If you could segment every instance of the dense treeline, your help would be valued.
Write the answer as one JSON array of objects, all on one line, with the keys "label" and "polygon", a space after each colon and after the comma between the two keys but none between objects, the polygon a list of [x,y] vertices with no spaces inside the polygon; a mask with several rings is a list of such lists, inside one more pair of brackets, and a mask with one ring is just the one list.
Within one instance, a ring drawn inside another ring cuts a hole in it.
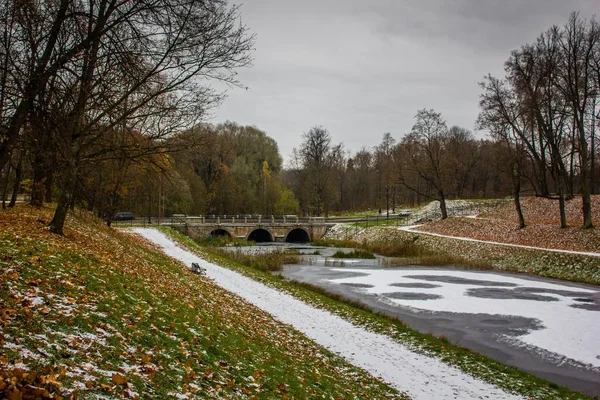
[{"label": "dense treeline", "polygon": [[171,1],[129,2],[63,0],[27,3],[21,7],[6,1],[0,7],[0,191],[3,207],[12,207],[19,193],[28,193],[33,206],[57,200],[57,211],[49,229],[60,234],[67,209],[78,203],[110,221],[117,211],[129,210],[139,215],[166,216],[173,214],[295,214],[321,216],[353,211],[392,212],[399,206],[439,200],[442,217],[447,217],[446,200],[460,198],[495,198],[513,195],[522,228],[526,222],[520,212],[520,195],[527,194],[556,199],[562,227],[566,225],[564,201],[581,194],[584,228],[592,227],[590,196],[600,188],[597,139],[600,117],[600,23],[572,14],[565,26],[548,29],[534,42],[512,52],[505,65],[505,78],[484,77],[477,126],[491,134],[485,139],[477,138],[467,128],[448,126],[442,114],[430,109],[417,110],[411,131],[396,137],[387,132],[377,145],[350,153],[321,125],[308,130],[284,167],[276,142],[257,127],[227,123],[212,125],[200,122],[206,110],[221,98],[207,86],[208,77],[236,84],[234,69],[248,65],[252,39],[238,23],[238,11],[217,0],[203,2]]},{"label": "dense treeline", "polygon": [[333,145],[328,131],[321,127],[315,127],[305,134],[302,146],[294,152],[293,167],[284,172],[284,181],[296,192],[303,213],[309,215],[327,215],[338,212],[371,210],[377,212],[388,209],[393,212],[397,205],[416,205],[433,200],[441,200],[459,198],[494,198],[503,197],[511,193],[510,178],[502,168],[507,155],[505,146],[501,143],[489,140],[477,140],[470,131],[455,126],[448,129],[441,115],[432,110],[420,110],[417,115],[417,121],[411,133],[406,135],[397,143],[390,133],[384,134],[380,143],[371,149],[364,148],[353,154],[345,152],[341,144]]},{"label": "dense treeline", "polygon": [[279,153],[277,143],[264,132],[255,127],[242,126],[229,122],[215,126],[202,125],[177,137],[176,140],[183,140],[187,143],[191,141],[199,144],[195,148],[191,147],[173,154],[176,171],[185,178],[191,188],[192,203],[187,211],[196,214],[249,214],[256,213],[265,215],[280,214],[294,214],[298,212],[298,206],[279,182],[279,175],[282,169],[282,159]]}]

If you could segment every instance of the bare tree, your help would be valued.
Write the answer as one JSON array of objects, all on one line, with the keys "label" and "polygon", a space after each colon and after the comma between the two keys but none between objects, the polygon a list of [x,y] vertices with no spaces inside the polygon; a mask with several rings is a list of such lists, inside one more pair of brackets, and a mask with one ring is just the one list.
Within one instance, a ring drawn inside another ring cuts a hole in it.
[{"label": "bare tree", "polygon": [[[44,92],[49,78],[68,61],[82,50],[88,43],[88,38],[84,36],[84,41],[71,41],[72,47],[66,48],[58,39],[64,34],[66,22],[69,18],[69,14],[75,15],[77,11],[73,0],[47,1],[24,2],[17,6],[17,2],[3,2],[4,7],[0,10],[4,24],[2,77],[3,81],[1,126],[0,145],[0,170],[4,168],[17,142],[21,130],[27,122],[30,113],[40,92]],[[62,54],[55,52],[58,47],[62,48]]]},{"label": "bare tree", "polygon": [[579,17],[578,13],[572,13],[568,22],[563,29],[563,36],[561,41],[562,51],[561,57],[557,60],[560,64],[560,77],[557,81],[556,86],[564,97],[569,106],[573,120],[573,124],[576,140],[573,144],[577,148],[579,155],[580,185],[583,207],[583,228],[593,228],[591,201],[591,172],[588,128],[590,117],[594,114],[593,105],[593,99],[597,96],[598,88],[596,80],[598,73],[594,71],[600,40],[600,29],[594,19],[589,23]]},{"label": "bare tree", "polygon": [[343,157],[343,148],[341,144],[333,146],[331,143],[331,136],[325,128],[319,126],[311,129],[302,136],[304,140],[300,148],[296,153],[300,173],[301,173],[303,186],[307,193],[306,201],[309,209],[318,217],[323,213],[327,214],[330,206],[332,189],[330,185],[332,181],[334,169],[340,162]]},{"label": "bare tree", "polygon": [[448,131],[448,136],[444,155],[447,159],[446,163],[447,167],[452,172],[449,177],[448,187],[454,197],[463,198],[470,180],[471,180],[475,169],[480,159],[480,154],[477,142],[475,140],[472,132],[464,128],[453,126]]},{"label": "bare tree", "polygon": [[87,9],[87,15],[93,15],[86,29],[92,32],[90,43],[74,63],[74,80],[77,84],[57,138],[62,157],[65,161],[61,194],[55,215],[50,224],[50,231],[61,233],[68,206],[72,203],[80,163],[90,156],[85,152],[89,146],[124,121],[131,127],[150,137],[160,146],[160,140],[174,132],[194,125],[206,109],[220,100],[220,94],[210,89],[206,82],[214,79],[237,85],[234,69],[249,64],[252,38],[247,36],[245,27],[238,24],[238,7],[229,8],[223,1],[192,2],[184,0],[175,1],[117,2],[104,0],[97,8],[91,3]]},{"label": "bare tree", "polygon": [[[239,20],[239,8],[221,0],[194,1],[186,0],[144,0],[136,1],[96,0],[41,0],[34,2],[3,2],[0,6],[0,82],[0,171],[4,167],[26,126],[31,131],[29,145],[36,144],[38,148],[50,148],[57,158],[49,160],[54,170],[59,171],[60,198],[49,228],[52,232],[62,233],[67,210],[73,203],[83,165],[109,153],[122,151],[111,147],[100,149],[102,138],[124,124],[132,131],[140,132],[153,139],[154,149],[164,148],[164,139],[174,132],[191,127],[204,115],[206,110],[220,101],[223,95],[210,87],[210,81],[220,81],[230,85],[238,85],[235,69],[249,65],[253,39]],[[47,161],[35,160],[39,170],[49,170]],[[48,179],[36,173],[35,180]]]},{"label": "bare tree", "polygon": [[[433,110],[421,109],[416,114],[416,121],[410,133],[404,137],[400,144],[402,164],[398,171],[398,177],[400,184],[421,195],[439,201],[442,219],[448,218],[446,203],[447,193],[447,172],[444,163],[444,153],[448,135],[448,129],[442,115]],[[419,180],[425,182],[427,186],[423,188],[418,185]]]},{"label": "bare tree", "polygon": [[542,159],[549,159],[549,171],[555,183],[559,205],[561,227],[566,227],[565,199],[569,179],[563,156],[563,151],[568,113],[563,99],[556,89],[556,85],[559,80],[559,69],[561,32],[556,26],[542,34],[534,45],[525,45],[519,50],[512,53],[511,58],[506,62],[507,75],[513,89],[517,94],[520,107],[526,115],[530,115],[532,119],[531,129],[537,130],[539,141],[543,144],[541,149],[548,149],[548,158],[545,151],[538,156]]},{"label": "bare tree", "polygon": [[493,137],[501,143],[505,144],[511,156],[509,160],[510,165],[509,172],[513,185],[513,193],[515,206],[519,219],[519,223],[521,230],[526,226],[520,203],[521,179],[523,169],[522,159],[517,157],[525,147],[531,149],[531,146],[523,132],[523,126],[520,122],[518,107],[514,94],[508,87],[505,82],[488,75],[480,84],[484,92],[480,95],[480,112],[477,123],[480,128],[489,130]]},{"label": "bare tree", "polygon": [[377,205],[380,210],[382,207],[382,196],[384,191],[388,192],[392,177],[393,150],[395,145],[395,139],[390,135],[392,134],[388,132],[383,135],[382,142],[374,148],[375,168],[377,175]]}]

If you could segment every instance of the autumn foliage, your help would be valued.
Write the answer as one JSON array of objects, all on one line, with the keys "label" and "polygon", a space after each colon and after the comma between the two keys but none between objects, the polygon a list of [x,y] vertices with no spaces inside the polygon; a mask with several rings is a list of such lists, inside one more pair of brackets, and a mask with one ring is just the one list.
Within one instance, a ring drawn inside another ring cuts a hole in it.
[{"label": "autumn foliage", "polygon": [[135,236],[114,231],[86,213],[78,211],[70,215],[64,236],[49,234],[46,225],[54,210],[19,206],[0,215],[0,398],[71,398],[101,396],[116,398],[278,398],[354,397],[369,398],[398,397],[388,387],[319,347],[302,335],[234,295],[218,287],[206,278],[192,274],[182,265],[166,257]]}]

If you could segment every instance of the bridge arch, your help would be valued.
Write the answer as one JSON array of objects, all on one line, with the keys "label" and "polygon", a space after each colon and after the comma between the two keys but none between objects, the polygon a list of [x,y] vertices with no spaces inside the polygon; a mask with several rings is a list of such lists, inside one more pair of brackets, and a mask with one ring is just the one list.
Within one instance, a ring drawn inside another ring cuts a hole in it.
[{"label": "bridge arch", "polygon": [[231,238],[232,236],[232,234],[228,231],[224,229],[220,228],[219,228],[211,231],[210,234],[211,237],[226,237]]},{"label": "bridge arch", "polygon": [[306,229],[302,228],[294,228],[287,233],[285,237],[285,242],[292,243],[310,243],[311,239],[310,235]]},{"label": "bridge arch", "polygon": [[276,241],[275,240],[273,235],[269,230],[262,228],[256,228],[258,229],[254,229],[248,234],[247,239],[249,241],[253,241],[257,243],[272,242]]}]

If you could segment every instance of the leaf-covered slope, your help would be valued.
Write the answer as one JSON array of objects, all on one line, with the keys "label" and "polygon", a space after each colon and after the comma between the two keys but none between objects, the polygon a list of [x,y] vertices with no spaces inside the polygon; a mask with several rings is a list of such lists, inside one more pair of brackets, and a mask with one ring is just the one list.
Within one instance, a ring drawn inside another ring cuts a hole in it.
[{"label": "leaf-covered slope", "polygon": [[[566,214],[569,226],[565,228],[560,227],[558,208],[558,202],[543,198],[529,197],[522,200],[522,207],[525,218],[526,225],[525,229],[519,229],[517,216],[513,202],[506,203],[490,212],[481,214],[476,218],[469,218],[459,217],[428,223],[418,230],[452,236],[465,237],[474,239],[529,246],[575,251],[592,252],[600,252],[600,229],[581,229],[582,221],[581,198],[576,197],[566,202]],[[600,225],[600,196],[592,196],[594,215],[594,225]]]},{"label": "leaf-covered slope", "polygon": [[288,327],[201,277],[194,275],[177,263],[153,250],[139,239],[104,227],[99,221],[83,217],[71,218],[65,237],[49,234],[45,228],[51,210],[34,210],[24,207],[0,214],[0,397],[27,395],[42,397],[92,397],[106,395],[120,398],[213,397],[240,398],[355,398],[374,398],[395,397],[392,390],[362,371],[350,366]]}]

